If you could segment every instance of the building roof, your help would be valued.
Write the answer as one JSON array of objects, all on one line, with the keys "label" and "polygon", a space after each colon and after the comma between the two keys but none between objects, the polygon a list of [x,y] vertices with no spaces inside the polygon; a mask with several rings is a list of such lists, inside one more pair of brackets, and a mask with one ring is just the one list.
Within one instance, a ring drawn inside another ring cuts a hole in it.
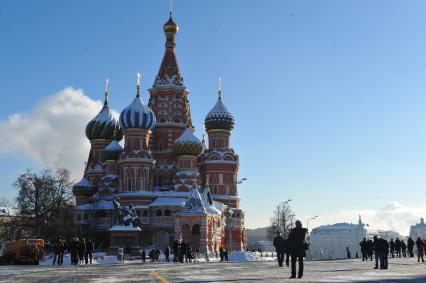
[{"label": "building roof", "polygon": [[177,206],[184,207],[187,199],[183,198],[164,197],[158,197],[150,204],[149,205],[150,207],[161,206]]}]

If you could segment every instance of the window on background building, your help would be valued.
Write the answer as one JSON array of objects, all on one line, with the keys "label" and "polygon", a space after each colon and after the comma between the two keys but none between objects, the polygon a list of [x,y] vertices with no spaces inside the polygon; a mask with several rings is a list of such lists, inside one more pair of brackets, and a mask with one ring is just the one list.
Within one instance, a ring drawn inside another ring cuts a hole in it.
[{"label": "window on background building", "polygon": [[165,216],[171,216],[171,211],[168,209],[166,209],[164,215]]},{"label": "window on background building", "polygon": [[218,194],[219,193],[218,190],[218,186],[219,185],[215,184],[213,186],[213,194]]},{"label": "window on background building", "polygon": [[148,217],[148,211],[144,210],[142,214],[144,218],[145,217]]},{"label": "window on background building", "polygon": [[157,216],[162,216],[162,212],[159,208],[156,212],[156,216],[159,217]]},{"label": "window on background building", "polygon": [[139,180],[139,190],[142,191],[145,189],[145,179],[144,177],[140,177]]},{"label": "window on background building", "polygon": [[132,191],[132,178],[130,177],[127,178],[127,183],[125,189],[125,191]]},{"label": "window on background building", "polygon": [[138,217],[142,216],[141,215],[141,211],[139,210],[136,211]]}]

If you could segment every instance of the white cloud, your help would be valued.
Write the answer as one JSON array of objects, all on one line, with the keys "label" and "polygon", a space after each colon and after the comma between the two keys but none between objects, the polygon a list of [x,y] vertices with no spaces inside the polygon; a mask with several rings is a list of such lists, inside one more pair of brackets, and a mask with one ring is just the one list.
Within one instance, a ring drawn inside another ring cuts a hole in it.
[{"label": "white cloud", "polygon": [[16,113],[9,116],[6,120],[0,121],[0,131],[2,134],[2,139],[0,139],[0,155],[21,153],[35,161],[42,167],[55,168],[66,168],[71,170],[73,178],[80,178],[84,169],[84,163],[87,159],[90,147],[90,144],[84,133],[86,124],[99,112],[102,106],[102,102],[93,100],[84,94],[83,90],[69,87],[53,95],[41,98],[29,113]]},{"label": "white cloud", "polygon": [[409,233],[410,226],[420,222],[420,217],[426,216],[426,207],[407,207],[397,202],[393,201],[388,203],[382,208],[366,210],[344,210],[319,216],[316,220],[312,221],[310,226],[313,227],[321,225],[332,224],[340,222],[347,222],[358,223],[358,215],[361,215],[363,222],[369,224],[369,228],[372,229],[395,230],[404,235],[408,235]]}]

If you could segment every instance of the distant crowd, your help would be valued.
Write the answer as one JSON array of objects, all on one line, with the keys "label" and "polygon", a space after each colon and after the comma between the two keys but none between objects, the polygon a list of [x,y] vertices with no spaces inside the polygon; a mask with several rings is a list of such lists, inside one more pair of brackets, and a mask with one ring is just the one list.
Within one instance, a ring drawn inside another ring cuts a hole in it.
[{"label": "distant crowd", "polygon": [[[388,258],[414,257],[414,248],[416,245],[417,255],[417,261],[420,262],[420,260],[424,263],[424,257],[425,251],[426,241],[418,237],[415,242],[410,236],[406,243],[398,238],[389,240],[389,242],[385,239],[374,236],[372,240],[364,238],[360,243],[362,257],[362,261],[373,261],[373,253],[375,260],[375,269],[388,269]],[[348,257],[350,258],[350,253],[348,253]]]},{"label": "distant crowd", "polygon": [[65,251],[69,251],[71,258],[71,264],[74,265],[84,266],[82,265],[92,264],[92,257],[94,249],[94,245],[92,241],[84,238],[73,238],[68,244],[62,237],[58,237],[56,241],[54,242],[53,247],[54,254],[53,261],[53,265],[63,265]]}]

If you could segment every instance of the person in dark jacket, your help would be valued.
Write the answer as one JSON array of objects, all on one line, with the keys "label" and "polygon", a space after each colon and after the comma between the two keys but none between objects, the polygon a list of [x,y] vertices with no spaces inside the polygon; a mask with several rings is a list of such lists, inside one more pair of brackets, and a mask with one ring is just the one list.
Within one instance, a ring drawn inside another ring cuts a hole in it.
[{"label": "person in dark jacket", "polygon": [[415,244],[413,239],[410,236],[407,241],[407,250],[408,248],[409,257],[414,257],[413,248],[414,248],[414,244]]},{"label": "person in dark jacket", "polygon": [[78,258],[79,242],[78,238],[73,238],[69,246],[69,251],[71,255],[71,264],[74,265],[78,265]]},{"label": "person in dark jacket", "polygon": [[367,238],[363,238],[363,240],[359,243],[361,250],[362,257],[362,261],[367,261],[368,259],[367,249],[368,243],[366,239]]},{"label": "person in dark jacket", "polygon": [[143,263],[145,263],[146,257],[146,253],[145,249],[142,249],[141,254],[141,258]]},{"label": "person in dark jacket", "polygon": [[288,237],[288,249],[291,256],[291,278],[296,278],[296,260],[299,264],[298,274],[298,278],[302,278],[303,274],[303,259],[306,255],[307,245],[305,241],[305,237],[307,233],[307,229],[302,227],[302,224],[300,220],[297,220],[295,223],[296,227],[291,230]]},{"label": "person in dark jacket", "polygon": [[401,249],[402,255],[403,257],[407,257],[406,252],[407,247],[405,242],[403,241],[405,240],[401,240]]},{"label": "person in dark jacket", "polygon": [[87,240],[85,246],[85,264],[87,265],[88,263],[92,264],[93,253],[94,249],[94,244],[91,240]]},{"label": "person in dark jacket", "polygon": [[416,241],[417,251],[418,261],[419,263],[421,258],[422,262],[426,262],[424,260],[424,249],[425,245],[423,241],[422,241],[420,237],[418,237]]},{"label": "person in dark jacket", "polygon": [[164,254],[165,254],[166,262],[169,262],[170,250],[171,249],[167,246],[165,249]]},{"label": "person in dark jacket", "polygon": [[381,268],[382,269],[388,269],[388,262],[389,250],[390,246],[386,239],[380,238],[382,239],[379,239],[380,254]]},{"label": "person in dark jacket", "polygon": [[395,255],[394,256],[395,247],[395,243],[393,239],[391,239],[389,243],[390,249],[390,254],[393,259]]},{"label": "person in dark jacket", "polygon": [[397,258],[401,258],[401,242],[398,237],[395,240],[395,248],[396,256]]},{"label": "person in dark jacket", "polygon": [[220,261],[223,262],[224,260],[224,248],[222,247],[220,247],[219,251],[220,257]]},{"label": "person in dark jacket", "polygon": [[372,248],[374,252],[375,258],[375,265],[374,269],[378,269],[379,267],[380,250],[379,247],[379,240],[377,236],[375,236],[373,237]]},{"label": "person in dark jacket", "polygon": [[[58,237],[54,244],[54,252],[53,265],[55,265],[57,261],[57,265],[61,265],[62,264],[61,259],[61,254],[63,251],[63,241],[61,237]],[[63,260],[63,255],[62,258]]]},{"label": "person in dark jacket", "polygon": [[285,241],[283,237],[281,235],[279,231],[276,233],[277,235],[273,240],[273,246],[275,247],[277,255],[277,259],[279,266],[280,267],[284,266],[283,265],[285,250]]},{"label": "person in dark jacket", "polygon": [[178,257],[179,245],[179,241],[176,239],[173,243],[173,253],[174,255],[173,262],[178,262]]},{"label": "person in dark jacket", "polygon": [[84,263],[84,257],[86,250],[86,246],[85,239],[83,238],[81,238],[78,247],[78,252],[79,264],[81,267]]}]

